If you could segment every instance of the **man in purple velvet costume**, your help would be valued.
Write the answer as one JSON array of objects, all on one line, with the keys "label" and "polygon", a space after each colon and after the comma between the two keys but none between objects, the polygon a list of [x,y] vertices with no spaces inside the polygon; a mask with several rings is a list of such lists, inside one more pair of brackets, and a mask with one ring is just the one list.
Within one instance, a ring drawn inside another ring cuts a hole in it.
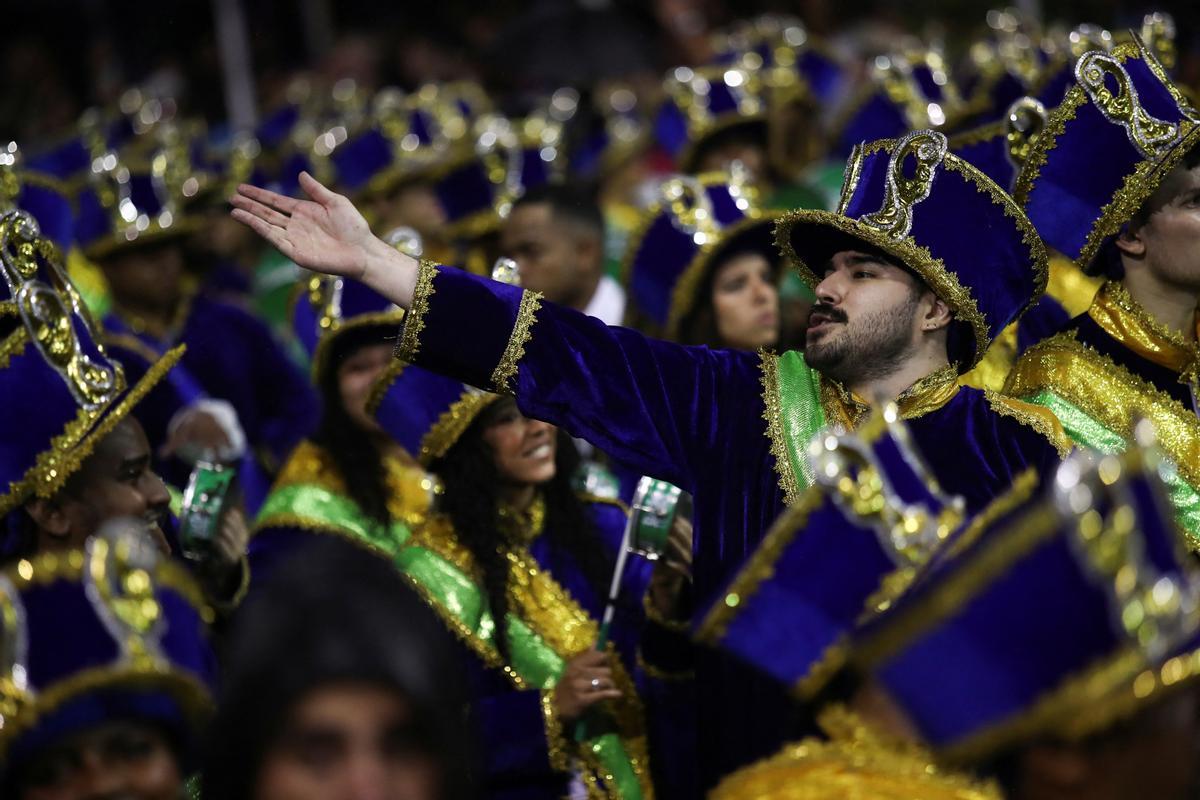
[{"label": "man in purple velvet costume", "polygon": [[[1056,466],[1066,441],[1054,418],[1039,408],[960,385],[957,377],[978,361],[991,339],[1043,293],[1046,280],[1045,249],[1020,210],[989,178],[948,152],[944,135],[920,130],[901,139],[862,144],[851,156],[838,213],[794,210],[778,225],[778,243],[816,293],[804,355],[720,351],[661,342],[542,301],[538,294],[405,256],[373,236],[351,203],[304,174],[302,184],[312,201],[292,199],[252,186],[240,187],[233,214],[303,267],[360,279],[409,311],[397,345],[398,357],[481,387],[513,394],[524,414],[553,422],[629,464],[692,492],[696,503],[694,581],[700,604],[706,607],[776,518],[812,481],[806,446],[824,428],[854,429],[868,411],[867,400],[895,399],[917,445],[945,490],[964,497],[968,512],[976,512],[1026,470]],[[715,654],[704,654],[697,665],[698,694],[708,699],[699,710],[702,785],[778,747],[788,730],[783,689]]]}]

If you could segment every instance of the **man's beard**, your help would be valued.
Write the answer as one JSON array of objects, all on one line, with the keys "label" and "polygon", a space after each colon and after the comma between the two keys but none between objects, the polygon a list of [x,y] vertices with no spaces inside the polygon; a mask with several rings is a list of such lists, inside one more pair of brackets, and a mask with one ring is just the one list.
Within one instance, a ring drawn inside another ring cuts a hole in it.
[{"label": "man's beard", "polygon": [[919,299],[918,293],[911,293],[903,304],[892,308],[864,315],[854,323],[842,322],[843,330],[832,330],[819,340],[807,346],[804,353],[805,363],[824,375],[847,385],[883,378],[894,373],[911,354],[915,347],[912,338],[912,326]]}]

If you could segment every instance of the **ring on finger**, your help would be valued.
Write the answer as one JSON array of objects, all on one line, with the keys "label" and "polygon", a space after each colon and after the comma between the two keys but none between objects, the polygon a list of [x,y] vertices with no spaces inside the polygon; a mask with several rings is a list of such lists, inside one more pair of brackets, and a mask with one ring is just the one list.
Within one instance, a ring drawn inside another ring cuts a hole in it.
[{"label": "ring on finger", "polygon": [[598,678],[593,678],[590,682],[591,687],[593,691],[599,690],[601,686],[601,680]]}]

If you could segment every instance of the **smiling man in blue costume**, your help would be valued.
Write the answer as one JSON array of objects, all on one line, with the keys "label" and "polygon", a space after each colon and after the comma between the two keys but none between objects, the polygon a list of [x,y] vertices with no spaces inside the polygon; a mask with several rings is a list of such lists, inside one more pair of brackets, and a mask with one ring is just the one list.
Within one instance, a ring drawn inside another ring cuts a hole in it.
[{"label": "smiling man in blue costume", "polygon": [[[314,201],[299,201],[253,187],[241,187],[234,213],[293,259],[322,271],[358,276],[409,310],[398,344],[398,356],[472,383],[516,395],[523,412],[558,424],[635,467],[680,486],[696,498],[695,582],[702,603],[744,559],[780,512],[812,482],[804,452],[811,438],[828,425],[851,429],[868,413],[864,398],[895,398],[936,478],[948,492],[964,496],[968,510],[978,510],[1029,466],[1050,469],[1066,447],[1054,418],[1043,409],[958,385],[957,376],[977,363],[992,337],[1018,316],[1045,288],[1045,252],[1021,210],[989,178],[947,152],[943,135],[925,131],[860,147],[851,159],[839,212],[794,211],[780,221],[778,241],[817,294],[805,355],[714,351],[659,342],[552,305],[532,293],[404,256],[373,237],[352,204],[305,176],[303,185]],[[779,743],[783,710],[777,694],[744,677],[723,679],[720,670],[705,677],[700,663],[699,681],[711,681],[715,699],[701,708],[704,769],[716,776]]]},{"label": "smiling man in blue costume", "polygon": [[183,796],[185,778],[197,768],[205,723],[211,710],[215,661],[207,641],[206,624],[213,618],[196,583],[173,560],[162,557],[136,523],[96,535],[85,548],[37,556],[0,572],[0,617],[5,621],[0,649],[0,702],[4,720],[0,737],[0,794],[14,800],[82,800],[104,796],[148,800]]},{"label": "smiling man in blue costume", "polygon": [[269,478],[316,421],[317,403],[314,392],[263,323],[241,308],[200,293],[188,275],[183,245],[187,237],[202,231],[202,219],[185,213],[182,188],[171,183],[174,172],[157,165],[185,168],[187,164],[171,164],[172,151],[163,150],[152,164],[123,163],[122,154],[108,153],[79,196],[76,237],[86,256],[100,265],[112,294],[113,308],[103,321],[111,340],[130,353],[160,354],[179,344],[188,345],[180,367],[205,394],[230,403],[247,441],[250,457],[242,459],[239,470],[248,508],[255,512],[269,485]]},{"label": "smiling man in blue costume", "polygon": [[1081,57],[1075,69],[1076,80],[1032,151],[1014,190],[1046,242],[1087,272],[1107,279],[1088,310],[1028,351],[1014,367],[1005,391],[1053,410],[1075,442],[1106,452],[1118,452],[1131,440],[1137,419],[1150,418],[1177,470],[1171,480],[1171,500],[1194,547],[1200,540],[1200,335],[1200,259],[1200,114],[1173,84],[1153,54],[1137,41],[1118,46],[1111,54],[1096,50]]}]

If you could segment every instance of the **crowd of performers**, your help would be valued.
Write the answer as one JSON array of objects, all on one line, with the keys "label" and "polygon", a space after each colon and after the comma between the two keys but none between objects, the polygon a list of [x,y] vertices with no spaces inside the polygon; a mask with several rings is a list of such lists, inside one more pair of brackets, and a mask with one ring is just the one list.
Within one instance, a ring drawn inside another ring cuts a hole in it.
[{"label": "crowd of performers", "polygon": [[659,798],[1183,798],[1200,796],[1200,316],[1200,112],[1176,79],[1173,21],[1153,13],[1136,30],[1050,29],[1005,10],[960,54],[914,39],[856,53],[820,40],[794,19],[764,16],[721,32],[711,63],[674,67],[657,86],[605,82],[536,98],[493,97],[466,81],[363,94],[350,85],[300,87],[253,131],[216,130],[171,114],[163,97],[90,112],[56,142],[14,142],[0,155],[0,796],[19,800],[202,797],[212,800]]}]

